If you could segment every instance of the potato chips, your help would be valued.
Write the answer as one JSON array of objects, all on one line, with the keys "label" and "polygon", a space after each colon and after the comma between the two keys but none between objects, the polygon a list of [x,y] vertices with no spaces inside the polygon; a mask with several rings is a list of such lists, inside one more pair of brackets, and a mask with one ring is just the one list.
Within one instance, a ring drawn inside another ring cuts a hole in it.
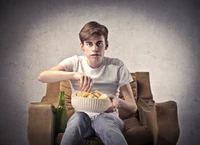
[{"label": "potato chips", "polygon": [[74,94],[73,92],[72,97],[78,97],[91,98],[106,99],[108,100],[109,98],[107,94],[103,94],[103,93],[97,90],[96,89],[93,93],[83,92],[80,91],[76,94]]}]

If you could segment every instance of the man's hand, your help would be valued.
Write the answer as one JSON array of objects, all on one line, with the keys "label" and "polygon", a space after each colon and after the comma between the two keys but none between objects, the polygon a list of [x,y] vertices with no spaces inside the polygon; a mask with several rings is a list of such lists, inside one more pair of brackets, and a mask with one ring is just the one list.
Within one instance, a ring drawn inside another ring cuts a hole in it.
[{"label": "man's hand", "polygon": [[113,112],[117,111],[116,110],[119,106],[119,98],[117,97],[111,96],[110,99],[112,103],[112,107],[111,105],[106,112],[108,113]]},{"label": "man's hand", "polygon": [[93,84],[93,79],[91,77],[87,76],[82,73],[77,72],[74,74],[74,78],[77,80],[79,80],[80,84],[81,91],[88,92],[90,92],[92,88]]}]

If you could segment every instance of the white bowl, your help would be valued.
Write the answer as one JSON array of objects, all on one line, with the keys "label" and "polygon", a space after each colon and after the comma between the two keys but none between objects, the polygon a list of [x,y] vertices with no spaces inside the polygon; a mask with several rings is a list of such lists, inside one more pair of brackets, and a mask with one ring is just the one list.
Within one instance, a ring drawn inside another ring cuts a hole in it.
[{"label": "white bowl", "polygon": [[89,98],[77,97],[72,97],[71,99],[71,103],[75,110],[77,111],[86,112],[90,112],[101,113],[106,111],[111,105],[111,101],[106,99]]}]

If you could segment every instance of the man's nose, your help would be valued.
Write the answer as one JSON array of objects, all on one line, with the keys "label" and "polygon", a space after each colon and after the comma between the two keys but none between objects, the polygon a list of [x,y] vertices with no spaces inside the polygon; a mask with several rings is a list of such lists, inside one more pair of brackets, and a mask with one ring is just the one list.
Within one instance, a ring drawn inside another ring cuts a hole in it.
[{"label": "man's nose", "polygon": [[99,50],[98,49],[98,46],[97,45],[93,45],[93,46],[92,50],[95,51]]}]

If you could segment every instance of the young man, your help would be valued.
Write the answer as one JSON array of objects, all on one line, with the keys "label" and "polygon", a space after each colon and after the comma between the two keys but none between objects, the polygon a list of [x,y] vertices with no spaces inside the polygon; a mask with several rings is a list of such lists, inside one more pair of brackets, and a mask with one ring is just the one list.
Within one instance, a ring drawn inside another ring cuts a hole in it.
[{"label": "young man", "polygon": [[[56,66],[48,70],[41,73],[38,78],[40,81],[45,83],[58,82],[66,80],[70,80],[71,82],[73,92],[76,93],[79,91],[93,92],[94,90],[98,90],[104,93],[109,94],[112,102],[112,106],[105,112],[100,114],[96,113],[82,112],[75,112],[69,120],[63,137],[60,145],[79,145],[83,142],[84,138],[91,136],[98,136],[102,141],[106,145],[128,145],[123,135],[124,127],[124,123],[118,116],[117,108],[120,107],[125,110],[131,112],[136,112],[137,108],[132,92],[130,85],[132,78],[129,72],[122,61],[116,58],[110,58],[104,56],[105,52],[108,48],[108,30],[105,26],[93,21],[86,24],[80,31],[79,36],[81,41],[80,46],[85,55],[83,56],[74,56],[67,58],[61,62]],[[118,99],[119,91],[121,91],[125,99],[126,100]]]}]

